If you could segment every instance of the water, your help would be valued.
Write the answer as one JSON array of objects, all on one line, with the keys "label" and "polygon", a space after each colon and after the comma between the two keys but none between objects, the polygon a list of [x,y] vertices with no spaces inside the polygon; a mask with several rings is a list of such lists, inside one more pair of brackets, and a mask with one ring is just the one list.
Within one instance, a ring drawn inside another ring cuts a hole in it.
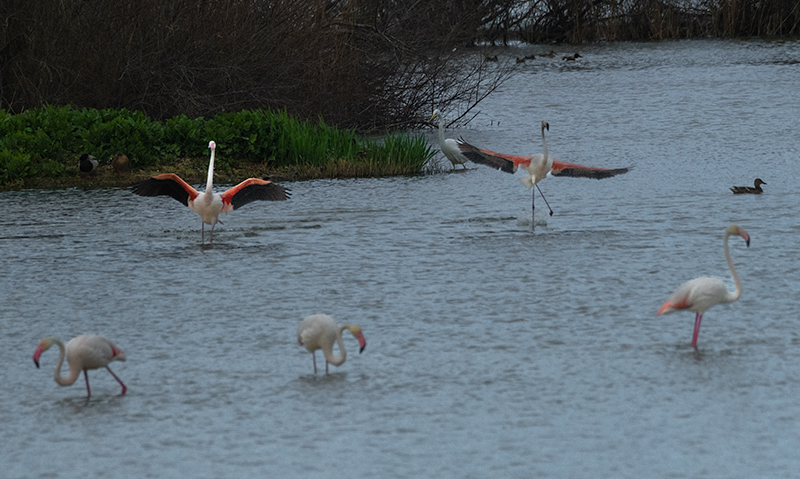
[{"label": "water", "polygon": [[[295,182],[290,202],[252,204],[222,218],[213,248],[201,248],[199,218],[170,198],[142,198],[120,189],[1,192],[0,359],[4,365],[0,412],[3,477],[239,477],[793,477],[800,466],[800,346],[796,308],[800,284],[796,255],[798,187],[800,43],[695,41],[582,47],[578,64],[541,59],[523,65],[513,79],[481,105],[481,113],[469,127],[447,133],[498,151],[525,154],[540,152],[539,121],[550,121],[549,153],[565,161],[603,167],[633,166],[628,174],[603,181],[551,177],[540,184],[556,214],[548,218],[542,201],[532,228],[529,193],[514,176],[474,164],[468,172],[425,177]],[[92,372],[93,397],[87,403],[82,380],[62,389],[51,379],[57,351],[45,352],[38,371],[30,358],[40,338],[53,334],[66,340],[81,333],[100,333],[115,341],[129,359],[111,367],[130,388],[124,397],[107,371]],[[693,313],[654,316],[660,305],[681,282],[702,275],[720,276],[734,289],[722,252],[722,233],[729,223],[738,223],[752,235],[750,249],[737,237],[731,238],[731,252],[745,289],[739,302],[706,312],[696,353],[690,346]],[[348,361],[329,375],[313,375],[310,354],[295,344],[295,329],[305,315],[321,312],[362,327],[368,343],[363,355],[347,336]],[[762,196],[732,196],[730,185],[750,185],[756,176],[768,183]],[[512,58],[541,50],[533,45],[508,52]]]}]

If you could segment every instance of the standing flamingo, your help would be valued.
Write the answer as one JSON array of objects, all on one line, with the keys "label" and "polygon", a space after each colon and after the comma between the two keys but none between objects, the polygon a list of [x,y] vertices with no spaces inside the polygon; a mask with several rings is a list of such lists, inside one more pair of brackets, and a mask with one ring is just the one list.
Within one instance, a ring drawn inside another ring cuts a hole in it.
[{"label": "standing flamingo", "polygon": [[[549,130],[549,124],[545,121],[541,121],[541,127],[543,146],[543,153],[530,156],[523,156],[503,154],[480,148],[471,145],[462,139],[458,140],[458,146],[463,155],[473,162],[483,164],[513,174],[521,166],[527,169],[529,176],[521,179],[522,183],[529,188],[536,186],[549,209],[550,217],[554,214],[537,184],[549,174],[556,176],[582,177],[600,179],[610,177],[627,172],[628,168],[611,169],[582,166],[559,161],[549,157],[545,136],[545,130]],[[532,208],[535,214],[535,192],[532,192]]]},{"label": "standing flamingo", "polygon": [[[47,350],[54,344],[58,346],[60,351],[55,370],[54,376],[55,380],[59,385],[66,386],[72,385],[77,379],[83,370],[87,389],[87,400],[91,395],[88,377],[88,370],[105,367],[109,372],[119,383],[122,387],[122,396],[126,393],[127,387],[111,370],[108,365],[112,360],[125,361],[126,357],[123,351],[118,348],[109,340],[97,335],[81,335],[70,340],[65,346],[58,338],[48,337],[41,341],[34,353],[33,358],[35,364],[39,369],[39,359],[42,353]],[[65,355],[71,371],[66,379],[61,376],[61,370]]]},{"label": "standing flamingo", "polygon": [[201,241],[204,241],[204,224],[211,225],[210,243],[213,243],[213,232],[215,224],[220,221],[219,217],[220,213],[227,213],[256,200],[285,200],[290,197],[287,189],[270,181],[254,178],[249,178],[220,194],[212,192],[215,154],[216,145],[212,140],[207,147],[211,150],[206,189],[205,193],[201,194],[173,172],[158,175],[131,185],[132,192],[138,195],[151,197],[161,195],[170,196],[177,200],[197,213],[202,218],[201,235]]},{"label": "standing flamingo", "polygon": [[452,164],[454,169],[459,163],[465,170],[466,168],[465,164],[468,160],[461,152],[456,141],[452,139],[445,139],[444,134],[444,127],[445,120],[439,109],[435,109],[429,121],[431,122],[438,117],[438,126],[439,130],[438,135],[440,149],[445,156]]},{"label": "standing flamingo", "polygon": [[[297,331],[298,344],[305,347],[311,353],[314,364],[314,373],[317,373],[315,354],[316,349],[322,349],[326,362],[326,375],[328,371],[328,363],[338,367],[346,361],[346,352],[342,339],[342,333],[346,328],[357,339],[360,345],[359,353],[363,352],[366,342],[360,327],[348,324],[337,327],[333,318],[324,314],[316,314],[306,317],[300,324]],[[333,356],[333,345],[335,341],[338,345],[340,353],[340,358]]]},{"label": "standing flamingo", "polygon": [[750,238],[745,230],[736,225],[731,225],[725,230],[723,242],[725,256],[735,282],[735,291],[731,295],[721,279],[710,277],[701,277],[686,282],[678,287],[658,311],[657,315],[668,314],[677,310],[688,310],[696,313],[692,344],[693,348],[697,349],[697,341],[702,317],[705,311],[717,304],[726,304],[736,301],[740,297],[742,290],[741,282],[736,272],[729,252],[728,239],[730,235],[741,235],[749,248]]}]

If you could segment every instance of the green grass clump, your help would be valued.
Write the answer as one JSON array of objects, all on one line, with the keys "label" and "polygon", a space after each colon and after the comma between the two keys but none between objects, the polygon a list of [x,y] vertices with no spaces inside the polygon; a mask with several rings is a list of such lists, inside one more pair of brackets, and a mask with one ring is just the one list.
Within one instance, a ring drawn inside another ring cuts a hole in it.
[{"label": "green grass clump", "polygon": [[[161,122],[152,120],[141,112],[119,109],[74,109],[68,106],[61,107],[47,106],[13,115],[0,109],[0,183],[5,188],[42,184],[42,178],[64,179],[78,178],[77,159],[83,153],[91,153],[99,160],[101,171],[110,172],[110,159],[116,152],[123,152],[130,158],[131,172],[175,171],[190,158],[189,172],[193,168],[204,171],[207,163],[209,140],[215,140],[218,150],[216,170],[232,173],[243,168],[249,171],[282,171],[299,178],[410,175],[423,173],[433,154],[422,135],[391,134],[382,140],[359,137],[353,130],[342,130],[325,124],[321,118],[315,123],[291,117],[284,111],[248,110],[220,114],[212,118],[190,118],[180,115]],[[70,183],[54,182],[59,185]]]}]

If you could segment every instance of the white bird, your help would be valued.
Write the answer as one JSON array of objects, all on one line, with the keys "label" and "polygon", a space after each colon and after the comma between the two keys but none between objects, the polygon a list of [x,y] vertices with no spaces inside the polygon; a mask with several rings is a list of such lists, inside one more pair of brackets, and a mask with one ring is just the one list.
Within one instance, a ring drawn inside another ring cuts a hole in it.
[{"label": "white bird", "polygon": [[[328,371],[328,363],[338,367],[346,361],[346,351],[342,339],[342,333],[346,328],[358,341],[360,346],[359,353],[363,352],[366,345],[366,341],[360,327],[348,324],[337,327],[333,318],[324,314],[315,314],[307,317],[301,321],[297,331],[297,340],[299,345],[304,347],[311,353],[314,364],[314,373],[317,373],[315,354],[316,349],[321,349],[326,360],[326,375]],[[338,345],[340,353],[338,358],[333,355],[333,345],[335,341]]]},{"label": "white bird", "polygon": [[[54,374],[55,381],[60,385],[65,386],[72,385],[77,379],[83,370],[87,389],[87,400],[91,395],[88,377],[88,370],[105,367],[109,372],[119,383],[122,387],[122,396],[126,393],[127,387],[111,370],[107,365],[112,361],[125,361],[126,357],[123,351],[118,348],[109,340],[97,335],[81,335],[70,340],[65,346],[58,338],[48,337],[42,340],[35,351],[33,357],[34,362],[39,369],[40,355],[54,344],[58,346],[60,351]],[[61,370],[65,356],[70,369],[69,375],[64,379],[61,375]]]},{"label": "white bird", "polygon": [[467,169],[465,164],[468,160],[461,152],[456,141],[452,139],[445,139],[444,134],[444,127],[445,120],[439,109],[435,109],[432,116],[429,121],[431,122],[438,117],[438,130],[439,146],[441,151],[452,164],[454,169],[458,164]]},{"label": "white bird", "polygon": [[668,314],[678,310],[688,310],[696,313],[692,345],[696,349],[700,326],[704,312],[713,306],[719,304],[725,304],[737,301],[742,292],[741,282],[736,272],[729,252],[728,239],[730,235],[741,235],[749,248],[750,238],[745,230],[736,225],[731,225],[725,231],[723,241],[724,253],[735,283],[735,290],[732,294],[728,292],[726,287],[721,279],[710,277],[701,277],[686,282],[678,287],[661,307],[656,315]]},{"label": "white bird", "polygon": [[256,200],[285,200],[289,198],[290,194],[286,188],[266,180],[255,178],[250,178],[227,190],[221,194],[213,192],[213,182],[214,164],[216,144],[212,140],[207,147],[211,150],[206,189],[204,193],[200,193],[174,173],[167,173],[158,175],[131,185],[132,192],[138,195],[151,197],[161,195],[170,196],[197,213],[202,218],[201,235],[201,240],[204,241],[204,224],[211,225],[210,243],[213,242],[213,231],[221,213],[227,213]]},{"label": "white bird", "polygon": [[[550,216],[554,214],[537,184],[549,174],[556,176],[581,177],[600,179],[610,177],[627,172],[629,168],[609,169],[605,168],[589,167],[559,161],[549,157],[545,136],[545,130],[549,130],[549,124],[542,120],[541,125],[543,148],[543,154],[537,154],[529,156],[524,156],[504,154],[472,146],[461,138],[457,143],[461,153],[471,161],[489,166],[510,173],[514,174],[521,165],[528,171],[529,176],[521,178],[521,182],[530,189],[536,186],[548,207]],[[532,208],[535,213],[535,194],[532,194]]]}]

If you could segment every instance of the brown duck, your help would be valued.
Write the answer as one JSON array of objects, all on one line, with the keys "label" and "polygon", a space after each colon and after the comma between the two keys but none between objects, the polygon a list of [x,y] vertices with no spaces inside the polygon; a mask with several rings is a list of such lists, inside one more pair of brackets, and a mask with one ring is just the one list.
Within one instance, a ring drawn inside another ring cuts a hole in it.
[{"label": "brown duck", "polygon": [[122,176],[128,168],[129,162],[129,158],[123,152],[117,152],[113,157],[111,162],[112,168],[116,171],[118,175]]},{"label": "brown duck", "polygon": [[760,185],[762,184],[766,185],[766,183],[759,178],[756,178],[754,182],[754,187],[738,186],[731,187],[730,190],[735,194],[743,194],[747,193],[752,194],[761,194],[763,191]]}]

